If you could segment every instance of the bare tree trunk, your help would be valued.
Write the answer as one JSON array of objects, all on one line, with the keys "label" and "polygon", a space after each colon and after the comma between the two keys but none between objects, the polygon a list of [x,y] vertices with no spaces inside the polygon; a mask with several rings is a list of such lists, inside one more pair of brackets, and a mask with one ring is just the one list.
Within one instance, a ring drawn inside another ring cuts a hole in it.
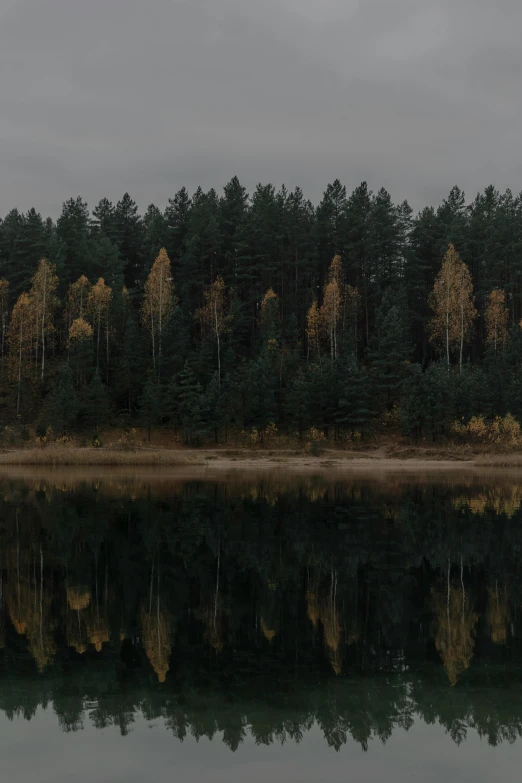
[{"label": "bare tree trunk", "polygon": [[449,309],[447,309],[446,314],[446,349],[447,361],[448,371],[449,373],[450,365],[449,341]]},{"label": "bare tree trunk", "polygon": [[97,335],[97,361],[96,365],[98,370],[99,370],[99,362],[100,342],[101,320],[101,308],[99,308],[98,311]]},{"label": "bare tree trunk", "polygon": [[217,613],[219,590],[219,586],[220,564],[220,538],[218,541],[218,554],[217,558],[216,579],[216,587],[214,609],[214,629],[216,626]]},{"label": "bare tree trunk", "polygon": [[337,303],[335,295],[334,297],[334,315],[333,332],[334,342],[333,349],[334,347],[333,356],[335,361],[337,357]]},{"label": "bare tree trunk", "polygon": [[109,383],[109,313],[107,308],[106,317],[106,385],[108,389]]},{"label": "bare tree trunk", "polygon": [[41,382],[43,383],[44,376],[45,360],[45,335],[46,313],[46,306],[47,284],[47,271],[46,269],[44,276],[43,298],[42,313],[42,329],[41,333],[42,343],[42,352],[41,375]]},{"label": "bare tree trunk", "polygon": [[156,363],[155,346],[154,325],[154,316],[151,310],[151,327],[152,347],[152,351],[153,363],[154,371],[156,368]]},{"label": "bare tree trunk", "polygon": [[463,355],[464,331],[464,311],[463,304],[461,304],[461,331],[460,348],[459,369],[460,373],[462,371]]},{"label": "bare tree trunk", "polygon": [[6,313],[2,311],[2,327],[1,350],[1,360],[2,376],[4,371],[4,352],[5,346],[6,324],[7,319],[6,317]]},{"label": "bare tree trunk", "polygon": [[23,331],[23,316],[20,323],[19,356],[18,371],[18,380],[17,403],[17,418],[19,415],[20,408],[21,386],[21,377],[22,355]]},{"label": "bare tree trunk", "polygon": [[162,347],[162,320],[163,300],[162,302],[163,294],[163,272],[161,269],[160,276],[160,287],[159,310],[159,323],[158,346],[158,382],[159,378],[161,369]]}]

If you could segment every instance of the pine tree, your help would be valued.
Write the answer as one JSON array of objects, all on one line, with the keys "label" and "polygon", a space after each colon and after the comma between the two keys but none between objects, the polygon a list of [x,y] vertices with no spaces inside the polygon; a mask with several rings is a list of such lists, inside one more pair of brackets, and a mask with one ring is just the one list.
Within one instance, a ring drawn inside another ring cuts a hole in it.
[{"label": "pine tree", "polygon": [[222,238],[220,250],[220,269],[227,284],[234,284],[237,272],[238,253],[240,249],[240,235],[243,223],[247,215],[249,197],[245,189],[241,184],[236,176],[224,187],[224,195],[219,201],[218,215],[217,215],[219,231]]},{"label": "pine tree", "polygon": [[106,198],[102,198],[93,211],[92,232],[94,235],[99,234],[103,235],[108,238],[111,242],[115,242],[115,226],[114,205]]},{"label": "pine tree", "polygon": [[63,265],[60,266],[61,282],[66,288],[72,280],[77,280],[83,273],[88,277],[92,275],[92,271],[90,267],[89,238],[89,212],[87,204],[79,197],[75,199],[71,198],[63,204],[61,214],[57,221],[56,228],[57,237],[61,242],[64,252]]},{"label": "pine tree", "polygon": [[219,435],[223,427],[227,427],[229,416],[229,385],[226,377],[222,382],[217,373],[212,376],[200,399],[200,407],[202,420],[205,422],[205,430],[213,431],[215,444],[219,443]]},{"label": "pine tree", "polygon": [[150,374],[143,388],[143,392],[138,401],[139,407],[140,417],[147,427],[149,444],[151,440],[151,430],[153,425],[159,422],[160,416],[160,395],[157,383]]},{"label": "pine tree", "polygon": [[301,368],[296,374],[291,383],[286,398],[286,409],[288,420],[298,428],[299,439],[302,440],[304,430],[308,425],[310,421],[310,385],[306,374]]},{"label": "pine tree", "polygon": [[407,371],[410,352],[408,342],[405,304],[401,300],[400,293],[390,290],[385,293],[380,307],[377,314],[377,327],[378,331],[373,348],[370,352],[372,378],[373,382],[374,402],[377,408],[384,407],[389,413],[395,404],[399,401],[402,383]]},{"label": "pine tree", "polygon": [[187,361],[183,369],[178,375],[176,387],[177,405],[178,414],[181,424],[184,442],[190,444],[198,444],[204,429],[202,418],[202,389]]},{"label": "pine tree", "polygon": [[103,383],[98,369],[95,369],[92,377],[85,391],[84,402],[83,406],[86,419],[95,436],[97,435],[99,429],[107,420],[109,413],[109,401],[107,389]]},{"label": "pine tree", "polygon": [[68,430],[74,427],[79,407],[78,399],[74,388],[71,367],[66,363],[63,364],[57,381],[49,396],[49,407],[53,425],[65,436]]},{"label": "pine tree", "polygon": [[154,260],[165,246],[168,238],[168,229],[166,220],[163,214],[154,204],[150,204],[143,218],[143,225],[144,233],[141,254],[144,260],[147,271]]},{"label": "pine tree", "polygon": [[117,366],[118,371],[115,375],[115,387],[116,399],[129,417],[134,413],[138,402],[139,392],[142,375],[145,370],[143,341],[132,313],[127,318],[125,324],[120,359]]},{"label": "pine tree", "polygon": [[362,182],[348,198],[346,209],[346,220],[347,226],[346,249],[344,253],[344,258],[348,268],[354,270],[355,274],[347,281],[357,287],[361,297],[361,307],[364,326],[363,331],[365,344],[368,345],[370,337],[370,327],[371,305],[373,296],[372,261],[372,216],[373,208],[372,199],[373,195],[366,182]]},{"label": "pine tree", "polygon": [[107,285],[112,289],[114,296],[123,290],[124,284],[124,262],[116,245],[104,234],[99,234],[94,237],[90,244],[91,264],[93,279],[102,278],[106,281]]},{"label": "pine tree", "polygon": [[113,222],[114,228],[114,241],[124,262],[125,282],[128,287],[134,287],[141,278],[141,259],[140,254],[143,242],[143,226],[136,203],[132,200],[129,194],[125,193],[121,200],[115,205]]},{"label": "pine tree", "polygon": [[189,219],[191,207],[191,200],[185,187],[183,187],[169,202],[164,214],[167,238],[165,246],[169,257],[172,261],[173,267],[177,279],[179,270],[180,260],[184,255],[186,251],[186,243],[189,227]]},{"label": "pine tree", "polygon": [[366,435],[375,412],[371,402],[371,380],[365,368],[359,364],[353,355],[343,361],[338,371],[339,404],[335,414],[335,423],[337,427],[347,427],[350,432],[358,433],[362,436]]}]

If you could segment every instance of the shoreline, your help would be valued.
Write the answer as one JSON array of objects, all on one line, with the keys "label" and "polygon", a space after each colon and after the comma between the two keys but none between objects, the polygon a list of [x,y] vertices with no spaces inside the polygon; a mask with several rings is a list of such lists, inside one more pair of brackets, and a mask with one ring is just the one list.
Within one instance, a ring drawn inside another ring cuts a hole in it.
[{"label": "shoreline", "polygon": [[326,450],[320,455],[314,456],[286,449],[266,449],[262,450],[225,448],[221,449],[192,449],[138,448],[128,450],[49,446],[44,448],[7,449],[0,451],[0,467],[49,467],[86,467],[199,469],[223,471],[256,470],[279,470],[305,472],[385,473],[396,472],[457,472],[473,470],[522,469],[522,451],[502,453],[488,452],[472,452],[446,447],[439,448],[409,447],[401,449],[388,449],[381,447],[365,451]]}]

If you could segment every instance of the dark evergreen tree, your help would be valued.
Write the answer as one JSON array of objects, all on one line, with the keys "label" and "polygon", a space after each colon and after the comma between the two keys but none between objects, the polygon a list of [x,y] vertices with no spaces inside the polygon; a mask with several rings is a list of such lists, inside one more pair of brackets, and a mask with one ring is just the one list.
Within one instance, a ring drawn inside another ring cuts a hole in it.
[{"label": "dark evergreen tree", "polygon": [[63,204],[61,214],[58,219],[56,230],[58,239],[60,240],[64,250],[63,268],[57,266],[57,270],[60,274],[60,283],[62,291],[66,291],[71,282],[75,281],[83,274],[90,278],[94,276],[94,271],[91,264],[88,241],[89,235],[89,213],[87,204],[79,196],[75,199],[71,198]]},{"label": "dark evergreen tree", "polygon": [[138,402],[139,408],[139,415],[141,420],[147,429],[149,442],[150,444],[152,427],[160,422],[160,414],[161,406],[160,391],[156,380],[153,376],[153,374],[149,374],[144,386],[142,394],[139,398]]},{"label": "dark evergreen tree", "polygon": [[141,251],[143,240],[143,224],[138,212],[137,204],[132,200],[129,194],[125,193],[114,209],[114,240],[124,261],[125,283],[130,289],[140,281],[142,266]]},{"label": "dark evergreen tree", "polygon": [[400,399],[401,388],[408,368],[408,362],[411,352],[409,346],[405,301],[398,290],[388,290],[384,295],[376,317],[377,332],[374,339],[374,346],[370,353],[374,411],[383,410],[391,411],[393,407]]},{"label": "dark evergreen tree", "polygon": [[49,409],[52,425],[60,433],[65,436],[69,430],[73,428],[76,422],[79,408],[79,402],[74,387],[72,373],[69,364],[65,363],[62,366],[54,386],[49,396]]},{"label": "dark evergreen tree", "polygon": [[202,389],[188,361],[186,361],[184,367],[178,375],[174,389],[175,403],[184,442],[191,445],[198,445],[205,430],[203,418],[202,397]]},{"label": "dark evergreen tree", "polygon": [[110,404],[107,389],[102,380],[98,369],[95,369],[92,377],[85,391],[82,409],[83,416],[87,425],[96,437],[100,428],[106,424],[108,420],[110,412]]}]

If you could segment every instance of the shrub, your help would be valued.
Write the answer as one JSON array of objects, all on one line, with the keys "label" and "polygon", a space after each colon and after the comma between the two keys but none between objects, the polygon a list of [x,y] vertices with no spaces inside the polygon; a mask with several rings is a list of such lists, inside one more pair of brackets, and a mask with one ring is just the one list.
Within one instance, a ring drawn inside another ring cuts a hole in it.
[{"label": "shrub", "polygon": [[454,421],[451,428],[452,433],[460,437],[484,443],[490,443],[498,445],[514,445],[519,442],[521,434],[521,427],[519,422],[509,412],[505,417],[497,416],[492,420],[488,421],[482,416],[474,416],[466,423],[463,421]]},{"label": "shrub", "polygon": [[326,438],[323,432],[314,427],[309,430],[307,441],[304,448],[313,456],[320,456],[324,450],[324,443],[326,442]]},{"label": "shrub", "polygon": [[263,443],[272,441],[278,433],[278,429],[274,422],[270,422],[261,432],[261,440]]}]

